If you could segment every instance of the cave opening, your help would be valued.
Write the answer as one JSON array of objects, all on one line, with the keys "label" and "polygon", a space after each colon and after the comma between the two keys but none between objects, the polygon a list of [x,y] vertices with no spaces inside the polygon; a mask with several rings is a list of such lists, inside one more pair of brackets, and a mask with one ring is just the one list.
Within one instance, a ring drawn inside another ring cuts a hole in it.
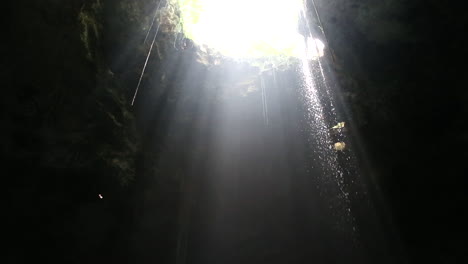
[{"label": "cave opening", "polygon": [[[7,245],[6,263],[143,263],[344,263],[464,263],[466,218],[463,214],[466,197],[464,180],[468,132],[464,57],[468,46],[463,34],[468,22],[464,9],[454,3],[443,5],[436,1],[368,0],[249,0],[72,0],[18,0],[5,3],[5,39],[0,43],[4,58],[0,64],[2,80],[0,147],[3,185],[7,196],[5,241]],[[434,37],[444,35],[444,50]]]}]

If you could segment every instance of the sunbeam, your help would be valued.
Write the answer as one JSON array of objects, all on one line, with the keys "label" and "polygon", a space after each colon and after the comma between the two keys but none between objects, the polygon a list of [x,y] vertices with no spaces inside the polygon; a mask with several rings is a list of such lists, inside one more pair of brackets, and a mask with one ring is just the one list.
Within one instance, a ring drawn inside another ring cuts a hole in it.
[{"label": "sunbeam", "polygon": [[[5,216],[7,255],[1,257],[7,263],[217,264],[358,264],[467,263],[464,230],[468,221],[461,216],[466,203],[465,177],[468,142],[468,112],[465,61],[468,45],[463,33],[468,26],[465,8],[455,1],[345,0],[13,0],[3,3],[4,39],[2,43],[2,122],[0,150],[2,154],[2,186],[7,192]],[[444,51],[434,36],[444,35]]]},{"label": "sunbeam", "polygon": [[[164,60],[171,66],[177,59],[184,58],[188,61],[182,68],[161,69],[178,80],[179,97],[196,92],[198,82],[217,88],[211,92],[218,99],[200,107],[206,116],[200,117],[212,127],[202,127],[209,134],[203,170],[197,163],[190,166],[202,172],[204,184],[199,184],[192,178],[183,183],[177,241],[177,263],[185,263],[193,257],[203,259],[207,256],[227,257],[221,252],[230,252],[240,240],[232,232],[248,233],[246,227],[233,221],[255,222],[266,217],[255,214],[252,209],[278,216],[291,234],[296,232],[292,224],[300,218],[308,219],[312,223],[302,225],[308,241],[317,241],[312,234],[316,232],[329,239],[333,237],[349,248],[348,255],[359,258],[361,253],[357,249],[358,233],[350,186],[360,193],[359,173],[354,169],[352,147],[345,133],[346,123],[337,111],[327,64],[326,47],[327,40],[319,17],[311,18],[311,14],[319,15],[315,7],[312,12],[305,7],[303,0],[242,0],[238,1],[220,0],[172,0],[158,15],[170,14],[170,18],[153,18],[145,40],[158,22],[137,87],[137,93],[160,26],[167,21],[174,27],[173,31],[163,30],[170,35],[169,47],[174,53]],[[192,39],[194,47],[180,49],[176,44],[181,39]],[[175,120],[180,116],[185,104],[179,101],[172,112]],[[203,231],[192,229],[201,221],[210,221],[210,227]],[[291,242],[293,237],[271,240],[272,245]],[[217,216],[205,215],[193,216],[196,208],[210,212]],[[202,200],[206,199],[207,203],[195,205],[189,200],[195,197]],[[301,116],[294,116],[294,107],[302,108]],[[195,146],[203,139],[192,136]],[[297,160],[291,160],[286,153],[296,155]],[[206,248],[196,253],[198,243]],[[199,60],[201,53],[207,56],[206,60]],[[288,138],[282,133],[292,133],[294,137]],[[292,115],[292,120],[287,120],[283,115]],[[207,95],[203,87],[200,96]],[[290,210],[300,210],[290,215]],[[277,202],[277,208],[269,208]]]}]

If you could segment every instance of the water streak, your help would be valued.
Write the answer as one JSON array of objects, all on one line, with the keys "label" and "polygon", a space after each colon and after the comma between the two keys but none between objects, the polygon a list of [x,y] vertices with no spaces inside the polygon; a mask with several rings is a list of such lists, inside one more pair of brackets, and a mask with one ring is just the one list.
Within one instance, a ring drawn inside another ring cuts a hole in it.
[{"label": "water streak", "polygon": [[[315,68],[320,68],[314,70],[305,55],[302,60],[299,72],[302,84],[302,96],[305,102],[307,109],[307,117],[310,131],[313,135],[311,137],[313,141],[311,142],[313,147],[312,151],[316,161],[320,164],[320,168],[323,174],[319,181],[321,186],[317,186],[321,196],[329,200],[329,205],[332,212],[337,221],[337,227],[353,232],[355,230],[354,225],[354,220],[351,213],[349,194],[346,190],[344,182],[344,173],[338,161],[338,155],[333,146],[334,143],[330,133],[330,128],[326,121],[326,117],[335,117],[336,115],[334,107],[330,110],[326,111],[324,107],[324,103],[332,104],[332,98],[329,92],[320,95],[318,89],[320,85],[325,86],[323,72],[319,63],[315,62]],[[321,102],[322,100],[328,102]]]}]

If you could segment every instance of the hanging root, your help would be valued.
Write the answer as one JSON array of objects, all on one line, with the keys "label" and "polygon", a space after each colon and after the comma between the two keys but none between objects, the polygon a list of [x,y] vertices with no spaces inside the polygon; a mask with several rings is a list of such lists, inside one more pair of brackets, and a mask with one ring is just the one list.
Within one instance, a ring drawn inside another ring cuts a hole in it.
[{"label": "hanging root", "polygon": [[160,0],[158,3],[158,4],[154,13],[154,15],[149,29],[148,30],[143,43],[147,43],[146,42],[150,33],[152,29],[157,16],[159,12],[161,7],[161,2],[164,0]]},{"label": "hanging root", "polygon": [[268,111],[267,98],[265,82],[263,76],[260,76],[261,86],[262,101],[263,113],[264,120],[266,125],[268,125]]},{"label": "hanging root", "polygon": [[143,67],[138,83],[132,100],[131,105],[133,106],[141,84],[150,56],[152,52],[155,41],[159,31],[160,25],[160,23],[159,23],[155,33],[149,50]]}]

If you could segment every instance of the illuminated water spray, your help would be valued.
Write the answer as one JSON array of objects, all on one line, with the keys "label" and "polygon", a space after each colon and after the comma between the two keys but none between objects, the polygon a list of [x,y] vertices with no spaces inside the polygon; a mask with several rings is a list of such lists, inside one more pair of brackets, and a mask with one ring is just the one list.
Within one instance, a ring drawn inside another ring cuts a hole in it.
[{"label": "illuminated water spray", "polygon": [[[309,57],[311,47],[318,50],[316,54],[319,54],[318,48],[324,48],[314,42],[312,46],[308,41],[304,42],[300,66],[298,66],[298,73],[301,85],[301,99],[306,107],[307,129],[311,135],[309,139],[312,154],[310,158],[313,159],[315,164],[319,164],[322,173],[319,177],[317,189],[324,198],[328,201],[328,206],[337,222],[335,223],[338,228],[354,235],[356,230],[355,225],[355,221],[351,211],[351,204],[349,192],[346,187],[344,182],[345,170],[339,163],[338,151],[339,152],[345,149],[345,143],[341,142],[335,142],[331,134],[333,127],[338,128],[343,128],[345,123],[338,120],[336,110],[334,106],[333,98],[323,68],[321,56],[312,62]],[[308,33],[307,40],[313,40],[313,35],[309,28]],[[350,160],[349,156],[345,159]]]},{"label": "illuminated water spray", "polygon": [[[338,151],[342,151],[345,147],[345,143],[339,142],[334,142],[331,134],[332,126],[328,123],[330,122],[344,126],[344,122],[339,122],[333,100],[332,94],[325,75],[322,63],[324,44],[317,41],[309,27],[306,20],[307,30],[302,47],[301,56],[301,60],[298,72],[300,77],[301,89],[301,96],[307,111],[307,121],[308,129],[311,134],[310,140],[312,151],[311,159],[321,165],[322,175],[319,181],[320,185],[317,189],[323,197],[329,198],[329,206],[338,222],[337,223],[340,228],[351,227],[353,233],[355,230],[354,219],[352,215],[349,194],[345,187],[344,178],[344,172],[338,161]],[[312,2],[318,22],[320,19],[314,2]],[[318,55],[313,62],[310,54]],[[303,8],[303,17],[308,17]],[[323,104],[328,104],[326,109]],[[326,37],[323,31],[322,37]]]}]

